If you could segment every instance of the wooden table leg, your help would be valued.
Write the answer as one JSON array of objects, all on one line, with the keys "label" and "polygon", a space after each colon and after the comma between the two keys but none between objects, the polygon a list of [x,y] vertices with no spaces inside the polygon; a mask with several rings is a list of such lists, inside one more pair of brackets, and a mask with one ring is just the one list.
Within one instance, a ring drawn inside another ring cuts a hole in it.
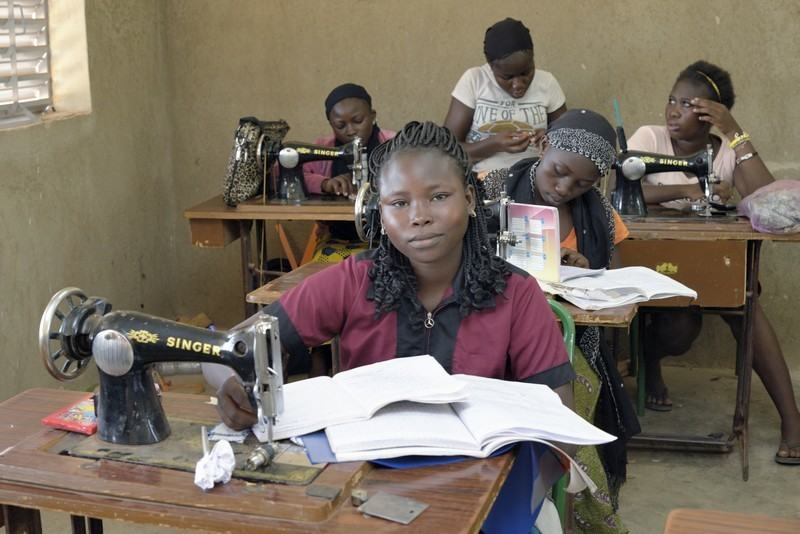
[{"label": "wooden table leg", "polygon": [[254,288],[251,266],[252,262],[251,231],[252,225],[252,221],[248,220],[239,220],[241,256],[242,283],[243,291],[242,298],[244,305],[245,318],[254,314],[257,310],[257,306],[247,302],[246,297]]},{"label": "wooden table leg", "polygon": [[41,519],[39,510],[8,505],[3,505],[3,516],[5,524],[6,534],[42,534]]},{"label": "wooden table leg", "polygon": [[631,323],[630,332],[630,349],[631,354],[630,359],[636,362],[637,396],[636,403],[636,408],[637,416],[641,417],[645,415],[646,380],[645,371],[643,334],[644,336],[644,312],[638,312]]},{"label": "wooden table leg", "polygon": [[747,286],[745,305],[742,323],[742,332],[736,351],[741,353],[741,366],[738,370],[736,405],[733,421],[733,435],[739,439],[743,480],[747,481],[749,477],[749,458],[748,454],[749,442],[748,437],[749,407],[751,392],[752,373],[754,354],[753,336],[754,324],[754,311],[758,301],[758,282],[761,241],[755,240],[748,241]]}]

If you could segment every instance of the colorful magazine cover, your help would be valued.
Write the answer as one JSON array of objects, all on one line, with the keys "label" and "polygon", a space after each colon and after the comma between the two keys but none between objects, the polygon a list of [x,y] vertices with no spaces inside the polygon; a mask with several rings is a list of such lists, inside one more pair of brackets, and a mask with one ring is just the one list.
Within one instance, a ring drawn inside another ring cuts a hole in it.
[{"label": "colorful magazine cover", "polygon": [[41,422],[46,425],[56,428],[80,433],[90,435],[95,433],[97,426],[94,402],[94,396],[90,394],[85,398],[76,403],[70,405],[43,418]]},{"label": "colorful magazine cover", "polygon": [[559,273],[561,254],[558,209],[554,207],[513,203],[508,205],[508,229],[516,238],[516,244],[507,248],[506,260],[529,273],[537,279],[550,282],[561,282]]}]

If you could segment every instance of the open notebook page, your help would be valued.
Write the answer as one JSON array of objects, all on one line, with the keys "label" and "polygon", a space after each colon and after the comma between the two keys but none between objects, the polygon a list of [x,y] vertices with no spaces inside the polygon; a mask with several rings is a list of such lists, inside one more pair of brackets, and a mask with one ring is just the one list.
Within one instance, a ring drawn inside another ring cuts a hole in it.
[{"label": "open notebook page", "polygon": [[431,355],[409,357],[401,357],[353,369],[337,374],[332,380],[347,391],[372,415],[379,409],[391,403],[405,400],[428,403],[445,403],[465,399],[464,385],[447,373],[444,369]]},{"label": "open notebook page", "polygon": [[278,418],[277,423],[274,428],[274,439],[281,439],[297,436],[318,430],[328,425],[368,417],[365,408],[351,395],[336,384],[328,377],[317,377],[283,385],[284,397],[284,411]]},{"label": "open notebook page", "polygon": [[585,445],[611,442],[616,438],[593,426],[561,403],[560,398],[548,386],[505,381],[466,375],[454,376],[466,384],[469,397],[466,401],[452,404],[454,410],[474,436],[484,445],[490,445],[489,451],[513,437],[515,441],[531,438]]},{"label": "open notebook page", "polygon": [[606,270],[605,268],[595,269],[582,268],[573,266],[561,265],[559,269],[560,275],[560,279],[562,283],[572,279],[587,276],[596,276],[601,274]]},{"label": "open notebook page", "polygon": [[[475,438],[467,429],[448,404],[422,404],[410,402],[399,402],[381,409],[369,420],[330,426],[325,430],[331,449],[340,461],[360,459],[390,458],[410,454],[443,455],[480,454],[480,448]],[[413,448],[415,452],[408,452]]]}]

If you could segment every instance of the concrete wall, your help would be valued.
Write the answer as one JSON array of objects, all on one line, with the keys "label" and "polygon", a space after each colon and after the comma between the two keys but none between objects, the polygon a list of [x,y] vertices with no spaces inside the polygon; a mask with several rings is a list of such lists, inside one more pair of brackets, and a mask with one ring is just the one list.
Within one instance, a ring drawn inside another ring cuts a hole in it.
[{"label": "concrete wall", "polygon": [[[174,282],[176,271],[172,214],[177,210],[171,170],[170,130],[166,112],[169,93],[165,84],[163,5],[159,0],[128,2],[90,0],[85,4],[93,105],[93,113],[13,130],[0,130],[0,229],[0,344],[3,350],[3,370],[0,374],[0,400],[31,386],[57,387],[58,383],[47,374],[35,350],[39,319],[50,297],[63,286],[77,286],[94,295],[105,296],[119,309],[141,309],[171,316]],[[85,387],[97,381],[89,372],[83,380],[66,387]]]},{"label": "concrete wall", "polygon": [[[533,31],[538,67],[554,72],[566,93],[568,106],[587,106],[611,115],[612,98],[619,98],[629,134],[641,123],[660,123],[666,96],[679,69],[702,57],[730,69],[739,98],[734,115],[752,135],[762,156],[779,177],[800,177],[800,159],[795,152],[800,111],[800,43],[796,38],[800,9],[797,1],[636,1],[562,0],[474,2],[406,0],[321,2],[310,0],[187,0],[86,1],[93,111],[89,116],[0,133],[0,222],[4,231],[0,246],[0,336],[8,364],[0,379],[0,398],[35,384],[51,384],[33,351],[37,323],[49,295],[64,285],[76,285],[112,299],[117,308],[141,308],[163,315],[204,311],[223,326],[241,319],[238,246],[201,250],[190,246],[189,231],[182,210],[219,193],[237,119],[244,115],[288,120],[292,139],[307,140],[328,131],[322,99],[332,87],[347,80],[365,84],[372,93],[380,124],[394,130],[410,119],[443,120],[454,83],[466,68],[482,63],[482,32],[492,23],[508,15],[524,20]],[[794,301],[800,289],[795,267],[800,261],[800,246],[766,245],[763,256],[764,303],[795,369],[800,368],[799,334],[794,325]],[[709,320],[708,339],[693,352],[719,356],[732,346],[719,321]]]},{"label": "concrete wall", "polygon": [[[800,177],[800,159],[796,152],[800,114],[800,43],[796,38],[800,9],[796,1],[738,1],[690,2],[570,0],[478,2],[408,0],[316,2],[312,0],[211,2],[175,0],[167,6],[169,72],[172,80],[173,154],[178,204],[185,208],[219,192],[237,117],[251,114],[266,119],[285,118],[291,126],[289,137],[306,141],[329,131],[323,112],[323,101],[330,88],[347,80],[365,84],[372,95],[380,124],[395,130],[411,119],[444,120],[452,87],[465,68],[482,63],[483,32],[492,23],[508,15],[523,20],[533,31],[537,66],[555,73],[566,94],[568,106],[586,106],[612,116],[612,98],[619,98],[629,136],[641,124],[662,122],[665,99],[679,70],[701,57],[730,69],[739,99],[733,114],[752,135],[762,155],[778,177]],[[178,261],[181,271],[175,296],[179,309],[205,310],[220,322],[232,322],[241,313],[237,250],[232,246],[225,251],[190,248],[188,226],[177,211],[174,215]],[[764,303],[796,368],[800,368],[798,329],[794,328],[793,299],[800,294],[800,283],[792,268],[800,259],[800,246],[766,245],[763,254]],[[708,317],[707,341],[693,351],[710,363],[729,361],[730,336],[720,319]],[[709,361],[708,352],[719,356]]]}]

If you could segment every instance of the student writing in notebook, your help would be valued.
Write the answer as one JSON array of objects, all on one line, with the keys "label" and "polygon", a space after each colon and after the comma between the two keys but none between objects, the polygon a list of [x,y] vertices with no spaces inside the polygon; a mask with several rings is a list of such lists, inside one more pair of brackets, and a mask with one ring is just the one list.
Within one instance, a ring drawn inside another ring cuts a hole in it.
[{"label": "student writing in notebook", "polygon": [[[377,148],[370,158],[375,173],[382,227],[378,248],[349,258],[305,280],[266,310],[279,318],[282,347],[293,357],[302,358],[308,349],[339,335],[343,370],[396,357],[431,354],[448,372],[546,384],[556,391],[567,406],[572,407],[571,382],[575,375],[567,357],[559,327],[535,279],[494,255],[490,249],[481,202],[483,197],[463,148],[451,131],[430,123],[411,122],[393,139]],[[224,422],[234,428],[245,428],[255,423],[255,414],[238,379],[231,375],[219,387],[219,410]]]},{"label": "student writing in notebook", "polygon": [[[714,151],[714,170],[721,183],[714,186],[718,201],[725,203],[734,189],[743,197],[775,180],[758,154],[753,141],[731,114],[735,98],[731,78],[728,72],[706,61],[699,61],[690,65],[680,73],[669,94],[664,113],[666,126],[654,125],[640,127],[628,142],[629,149],[683,156],[693,154],[711,144]],[[763,383],[781,418],[780,442],[774,458],[778,464],[800,465],[800,418],[789,371],[776,335],[759,301],[754,309],[753,345],[754,349],[753,368]],[[649,314],[645,350],[647,396],[646,405],[651,410],[666,411],[672,410],[672,402],[661,372],[661,358],[685,353],[701,332],[702,316],[699,310],[688,309]],[[645,177],[643,188],[647,203],[661,203],[668,207],[680,208],[703,195],[696,179],[678,171]],[[722,315],[737,340],[741,334],[741,317]],[[721,134],[722,138],[712,132],[712,126]]]},{"label": "student writing in notebook", "polygon": [[[604,117],[590,110],[573,109],[566,112],[548,128],[541,145],[541,157],[523,160],[510,168],[489,173],[483,182],[490,197],[497,198],[504,189],[515,202],[558,207],[563,263],[588,268],[609,268],[615,265],[614,246],[627,237],[628,231],[621,219],[595,185],[610,169],[616,154],[616,136],[613,128]],[[615,510],[618,491],[626,476],[626,440],[641,431],[630,398],[625,392],[612,353],[605,345],[599,327],[578,328],[577,335],[579,352],[573,359],[578,378],[575,382],[576,411],[602,429],[618,437],[617,441],[598,447],[583,447],[578,452],[578,458],[587,468],[588,475],[599,485],[594,495],[585,489],[573,507],[575,523],[580,532],[626,532]]]}]

